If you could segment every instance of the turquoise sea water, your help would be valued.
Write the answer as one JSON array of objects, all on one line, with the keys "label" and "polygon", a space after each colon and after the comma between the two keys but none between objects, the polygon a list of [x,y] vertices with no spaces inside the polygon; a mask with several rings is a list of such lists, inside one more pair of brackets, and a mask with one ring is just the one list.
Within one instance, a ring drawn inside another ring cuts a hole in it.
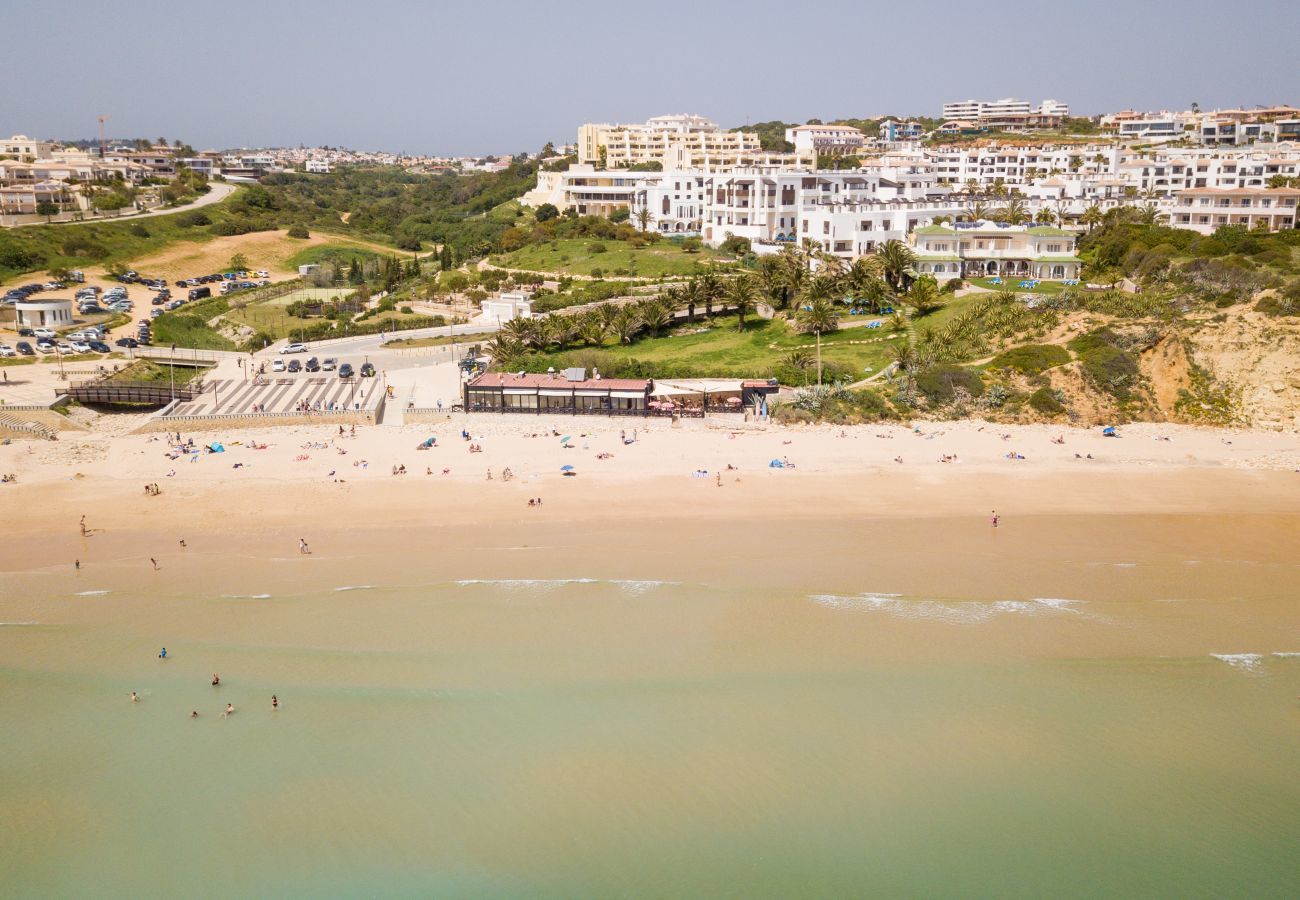
[{"label": "turquoise sea water", "polygon": [[[830,589],[851,579],[804,572],[801,586],[707,585],[690,580],[343,581],[334,570],[294,581],[267,574],[265,591],[250,590],[246,571],[173,591],[128,592],[113,580],[69,585],[44,573],[12,577],[0,609],[0,873],[5,896],[810,896],[1295,896],[1300,885],[1300,656],[1294,608],[1297,567],[1273,560],[1198,561],[1195,577],[1131,555],[1077,566],[1105,566],[1107,574],[1061,598],[1020,578],[999,597],[983,586],[912,595],[898,576],[882,594]],[[1248,571],[1255,586],[1229,598],[1188,594]],[[1148,586],[1119,600],[1106,586],[1131,576]]]}]

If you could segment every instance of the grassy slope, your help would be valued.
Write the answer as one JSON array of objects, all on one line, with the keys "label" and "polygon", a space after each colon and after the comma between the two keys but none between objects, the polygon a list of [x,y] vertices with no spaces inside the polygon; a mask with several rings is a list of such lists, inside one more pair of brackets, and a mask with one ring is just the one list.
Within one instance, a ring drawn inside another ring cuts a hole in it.
[{"label": "grassy slope", "polygon": [[[636,274],[642,277],[656,277],[662,275],[690,275],[711,261],[724,258],[710,247],[694,253],[686,253],[679,247],[666,241],[636,250],[623,241],[582,238],[560,240],[527,246],[511,253],[493,256],[490,261],[498,266],[541,272],[590,275],[594,268],[601,268],[606,275],[625,269],[635,260]],[[594,244],[602,244],[607,251],[593,254],[588,248]]]},{"label": "grassy slope", "polygon": [[[619,356],[652,363],[658,362],[693,367],[721,377],[769,377],[788,353],[797,348],[814,349],[815,336],[794,332],[785,322],[749,317],[744,333],[736,330],[737,316],[716,317],[707,332],[642,339],[630,345],[619,345],[610,337],[601,348],[573,348],[603,350]],[[889,331],[852,328],[822,336],[823,361],[844,364],[860,375],[868,368],[876,372],[892,358],[890,348],[902,341],[900,337],[889,337]],[[559,354],[542,354],[540,358],[552,359]]]},{"label": "grassy slope", "polygon": [[[187,212],[174,214],[116,221],[32,226],[0,230],[0,260],[5,257],[4,251],[13,248],[38,255],[44,260],[34,268],[21,269],[0,267],[0,281],[25,271],[43,271],[55,267],[78,268],[127,261],[156,252],[177,241],[206,242],[214,237],[206,226],[185,226],[180,223]],[[221,202],[190,212],[201,212],[215,223],[229,217],[228,206],[241,192],[237,190]],[[72,238],[83,238],[98,247],[69,254],[64,249]],[[136,234],[139,228],[148,234]]]}]

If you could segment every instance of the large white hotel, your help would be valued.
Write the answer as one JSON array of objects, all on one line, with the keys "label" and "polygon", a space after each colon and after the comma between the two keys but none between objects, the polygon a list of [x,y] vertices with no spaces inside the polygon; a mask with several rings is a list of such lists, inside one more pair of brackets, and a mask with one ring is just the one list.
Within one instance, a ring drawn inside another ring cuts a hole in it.
[{"label": "large white hotel", "polygon": [[[1001,202],[992,195],[1015,192],[1032,219],[1042,215],[1066,227],[1077,226],[1086,208],[1155,203],[1170,225],[1206,232],[1225,224],[1276,229],[1296,228],[1298,190],[1274,185],[1300,175],[1300,145],[1285,141],[1241,147],[1127,146],[1121,141],[1033,146],[983,142],[949,147],[902,143],[868,151],[873,155],[851,170],[817,170],[818,158],[841,155],[861,156],[868,144],[861,132],[846,126],[793,126],[785,135],[796,147],[795,154],[763,153],[756,134],[724,131],[699,116],[664,116],[638,126],[585,125],[579,130],[578,163],[563,171],[539,171],[537,186],[523,198],[531,206],[546,203],[584,215],[609,216],[623,210],[661,235],[695,235],[714,246],[733,236],[749,239],[757,252],[775,252],[781,245],[812,243],[846,260],[862,256],[890,239],[918,241],[918,229],[966,221]],[[1078,267],[1064,258],[1073,254],[1073,242],[1059,241],[1063,248],[1021,255],[1030,274],[1047,278],[1077,277]],[[1029,105],[1022,101],[998,101],[984,114],[989,122],[1022,115]],[[928,260],[929,271],[941,277],[971,270],[969,257],[960,254],[960,268],[951,260]],[[1068,107],[1046,100],[1033,114],[1067,115]],[[1040,250],[1035,240],[1025,247]]]}]

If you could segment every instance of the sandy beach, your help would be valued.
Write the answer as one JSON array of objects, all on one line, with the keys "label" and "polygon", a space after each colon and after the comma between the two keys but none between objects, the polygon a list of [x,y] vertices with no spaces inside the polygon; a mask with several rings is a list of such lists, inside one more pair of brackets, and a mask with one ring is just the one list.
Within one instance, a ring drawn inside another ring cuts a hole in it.
[{"label": "sandy beach", "polygon": [[0,879],[25,894],[196,892],[364,893],[381,882],[389,892],[509,895],[895,893],[905,883],[937,896],[1043,894],[1066,882],[1111,896],[1153,879],[1170,894],[1280,893],[1293,872],[1300,647],[1294,604],[1300,585],[1300,474],[1292,435],[1126,426],[1120,435],[963,423],[751,431],[726,424],[458,416],[433,425],[269,428],[181,435],[199,448],[220,440],[224,453],[178,454],[163,434],[130,434],[136,420],[101,421],[101,430],[0,446],[0,471],[19,478],[0,487],[0,750],[13,777],[0,778],[0,802],[19,822],[0,861]]}]

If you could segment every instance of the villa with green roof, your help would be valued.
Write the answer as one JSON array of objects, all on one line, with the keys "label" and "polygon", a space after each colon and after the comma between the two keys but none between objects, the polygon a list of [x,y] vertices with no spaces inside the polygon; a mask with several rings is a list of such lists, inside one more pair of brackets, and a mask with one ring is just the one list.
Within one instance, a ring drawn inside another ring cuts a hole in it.
[{"label": "villa with green roof", "polygon": [[931,274],[938,280],[995,276],[1049,280],[1078,279],[1082,265],[1077,253],[1075,232],[1042,225],[1011,225],[988,221],[947,225],[930,225],[918,227],[912,232],[917,274]]}]

